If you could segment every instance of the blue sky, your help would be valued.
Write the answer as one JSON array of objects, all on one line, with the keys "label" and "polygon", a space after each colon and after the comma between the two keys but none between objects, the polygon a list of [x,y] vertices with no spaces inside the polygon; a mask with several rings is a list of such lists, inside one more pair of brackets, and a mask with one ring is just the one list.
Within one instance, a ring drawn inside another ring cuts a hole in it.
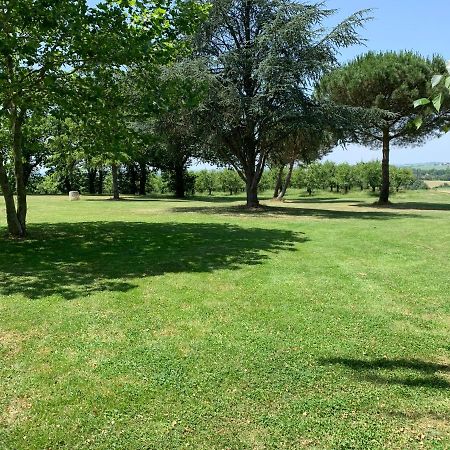
[{"label": "blue sky", "polygon": [[[440,54],[446,59],[450,59],[450,9],[448,0],[329,0],[325,2],[327,7],[339,10],[335,18],[335,22],[361,9],[372,9],[373,20],[367,23],[361,31],[361,36],[367,40],[366,46],[356,46],[344,50],[341,55],[341,60],[345,62],[368,50],[380,51],[385,50],[414,50],[425,56]],[[396,164],[401,164],[427,162],[450,162],[450,133],[444,137],[428,141],[422,147],[406,148],[393,148],[391,152],[391,163]],[[344,150],[338,148],[326,158],[338,162],[346,161],[352,163],[380,158],[380,152],[353,145]],[[90,0],[90,4],[95,4],[96,0]]]}]

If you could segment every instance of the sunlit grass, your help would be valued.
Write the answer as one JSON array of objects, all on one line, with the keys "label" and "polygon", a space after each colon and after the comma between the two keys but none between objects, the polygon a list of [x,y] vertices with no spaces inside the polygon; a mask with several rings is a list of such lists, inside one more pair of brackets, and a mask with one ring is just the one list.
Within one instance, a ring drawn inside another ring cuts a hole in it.
[{"label": "sunlit grass", "polygon": [[30,197],[30,236],[26,241],[0,241],[0,448],[134,449],[383,448],[449,448],[450,442],[450,300],[449,296],[450,200],[448,193],[426,192],[401,193],[393,197],[394,206],[384,209],[371,206],[375,198],[359,192],[345,196],[329,192],[310,198],[294,191],[283,205],[264,198],[262,211],[249,212],[241,207],[242,197],[200,197],[187,201],[130,198],[117,202],[93,196],[71,203],[64,197]]}]

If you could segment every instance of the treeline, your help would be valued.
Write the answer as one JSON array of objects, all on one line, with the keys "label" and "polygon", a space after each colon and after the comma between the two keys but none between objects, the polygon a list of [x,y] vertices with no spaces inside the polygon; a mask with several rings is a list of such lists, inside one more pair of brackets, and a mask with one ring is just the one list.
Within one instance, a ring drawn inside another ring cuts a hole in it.
[{"label": "treeline", "polygon": [[[323,190],[345,194],[354,189],[363,190],[369,189],[373,192],[378,192],[381,188],[382,183],[381,168],[381,162],[377,161],[352,165],[345,163],[337,164],[333,162],[328,161],[321,163],[314,163],[293,168],[291,172],[289,168],[274,168],[264,171],[259,184],[259,192],[273,190],[273,196],[282,199],[288,188],[302,189],[311,195],[316,191]],[[215,191],[227,192],[223,183],[224,175],[230,173],[230,170],[220,171],[210,171],[204,170],[194,174],[195,178],[195,192],[211,194]],[[403,189],[426,189],[424,183],[417,179],[410,169],[390,166],[390,185],[393,193]],[[234,174],[236,190],[244,190],[245,186],[235,174]]]},{"label": "treeline", "polygon": [[[288,180],[289,168],[273,168],[265,170],[258,186],[259,192],[271,190],[274,197],[278,197],[290,187],[304,190],[311,195],[316,191],[323,190],[345,194],[352,190],[370,190],[377,193],[381,186],[381,163],[377,161],[352,165],[345,163],[338,164],[328,161],[293,168]],[[38,194],[61,194],[71,190],[77,190],[84,194],[110,194],[113,190],[111,169],[107,168],[91,168],[81,165],[69,174],[63,171],[50,170],[45,174],[37,172],[30,177],[29,184],[30,192]],[[119,168],[117,181],[121,192],[128,195],[165,194],[176,194],[176,185],[173,175],[169,172],[162,172],[154,168],[145,167],[143,173],[137,165],[130,165]],[[235,170],[225,168],[218,170],[185,171],[182,176],[186,195],[223,193],[231,195],[245,192],[245,184]],[[407,189],[425,189],[426,185],[416,177],[411,169],[390,166],[390,183],[392,192]],[[289,185],[285,186],[287,180]]]},{"label": "treeline", "polygon": [[417,169],[413,168],[412,170],[416,178],[423,180],[441,180],[446,181],[450,180],[450,166],[444,168],[429,169],[427,170],[421,169]]}]

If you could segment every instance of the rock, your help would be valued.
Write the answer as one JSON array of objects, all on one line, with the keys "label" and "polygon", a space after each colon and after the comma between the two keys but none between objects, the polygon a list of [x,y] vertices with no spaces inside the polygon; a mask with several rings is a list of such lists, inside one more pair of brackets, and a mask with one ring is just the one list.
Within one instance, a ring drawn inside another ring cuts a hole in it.
[{"label": "rock", "polygon": [[69,200],[72,201],[76,201],[80,200],[80,193],[77,191],[70,191],[69,194]]}]

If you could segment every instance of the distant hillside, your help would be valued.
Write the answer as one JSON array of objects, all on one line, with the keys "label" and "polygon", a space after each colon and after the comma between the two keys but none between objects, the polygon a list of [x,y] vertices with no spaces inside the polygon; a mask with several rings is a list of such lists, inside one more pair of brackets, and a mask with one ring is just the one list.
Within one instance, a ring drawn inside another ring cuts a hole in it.
[{"label": "distant hillside", "polygon": [[405,167],[417,170],[425,171],[430,170],[442,170],[449,169],[450,167],[450,162],[442,163],[444,162],[429,162],[427,163],[422,163],[406,164],[402,164],[401,167]]},{"label": "distant hillside", "polygon": [[415,176],[420,180],[450,181],[450,163],[433,162],[431,163],[407,164],[401,166],[406,168],[411,169]]}]

